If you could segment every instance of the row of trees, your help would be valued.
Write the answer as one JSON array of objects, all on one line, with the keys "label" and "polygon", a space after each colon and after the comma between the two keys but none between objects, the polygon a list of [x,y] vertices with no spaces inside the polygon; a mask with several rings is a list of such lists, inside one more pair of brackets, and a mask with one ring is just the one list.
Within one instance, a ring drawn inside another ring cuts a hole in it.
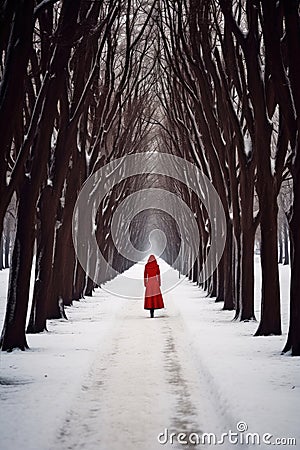
[{"label": "row of trees", "polygon": [[[88,176],[113,158],[147,147],[150,133],[152,69],[153,59],[147,55],[152,45],[153,15],[154,3],[139,1],[107,0],[92,2],[65,0],[61,2],[16,0],[1,3],[1,50],[0,127],[2,131],[0,162],[0,234],[2,234],[3,220],[14,191],[17,196],[18,210],[16,224],[16,234],[12,253],[6,315],[1,341],[2,350],[27,347],[25,331],[34,248],[36,242],[35,275],[32,304],[28,332],[42,332],[46,327],[46,319],[62,317],[64,307],[85,294],[90,295],[94,286],[76,260],[72,242],[72,215],[78,192]],[[116,197],[112,195],[99,229],[101,247],[108,259],[114,257],[108,253],[111,242],[105,238],[116,203]],[[126,193],[126,182],[122,189]]]},{"label": "row of trees", "polygon": [[[254,320],[254,270],[253,255],[256,230],[260,226],[262,283],[261,302],[261,318],[256,335],[281,334],[280,297],[278,267],[278,198],[283,180],[293,178],[293,206],[287,213],[291,239],[291,316],[288,340],[284,350],[300,355],[299,300],[299,141],[299,60],[295,56],[299,50],[299,1],[282,1],[276,2],[247,0],[243,1],[221,0],[217,2],[192,0],[171,2],[164,0],[161,4],[160,25],[160,67],[163,86],[160,92],[162,109],[165,117],[162,134],[166,145],[170,151],[194,162],[210,178],[217,190],[225,210],[228,234],[225,250],[217,272],[204,287],[219,300],[224,300],[224,309],[235,309],[237,320]],[[206,255],[210,240],[202,233],[202,259]],[[197,282],[201,267],[200,267],[190,275]],[[258,195],[258,209],[254,209],[254,196]]]},{"label": "row of trees", "polygon": [[[197,166],[209,179],[217,190],[224,209],[227,229],[225,250],[217,270],[203,283],[199,276],[211,244],[210,227],[206,210],[195,194],[182,183],[157,175],[130,177],[122,181],[101,201],[95,224],[97,241],[105,259],[122,272],[133,263],[117,254],[110,231],[113,215],[122,199],[142,187],[160,187],[175,193],[185,201],[196,217],[201,238],[199,253],[189,276],[220,301],[224,301],[224,309],[234,310],[236,320],[254,320],[254,243],[258,227],[260,232],[262,280],[261,318],[256,335],[281,334],[280,300],[278,258],[287,259],[287,233],[291,241],[291,306],[289,335],[285,350],[300,355],[299,300],[300,284],[300,189],[299,119],[300,97],[298,83],[300,64],[295,56],[299,53],[299,0],[280,0],[276,3],[265,0],[154,0],[101,0],[93,2],[64,0],[14,0],[2,2],[0,12],[1,73],[0,98],[0,127],[2,134],[0,154],[0,234],[14,194],[17,202],[16,230],[11,262],[6,315],[1,341],[2,350],[27,347],[25,332],[31,273],[36,245],[34,290],[28,332],[40,332],[46,329],[46,320],[64,315],[64,306],[92,293],[96,283],[87,276],[76,259],[72,241],[72,216],[79,191],[89,176],[114,159],[125,155],[156,150],[183,157]],[[175,221],[158,210],[148,211],[134,219],[131,227],[133,242],[141,249],[147,242],[147,233],[155,224],[172,237],[164,255],[172,263],[178,253],[180,237],[185,247],[184,256],[177,267],[183,274],[190,256],[188,246],[193,236],[180,236]],[[86,259],[94,260],[93,249],[86,248]],[[101,267],[101,281],[106,281],[110,275]],[[278,223],[278,198],[281,212]],[[278,241],[283,253],[278,255]]]}]

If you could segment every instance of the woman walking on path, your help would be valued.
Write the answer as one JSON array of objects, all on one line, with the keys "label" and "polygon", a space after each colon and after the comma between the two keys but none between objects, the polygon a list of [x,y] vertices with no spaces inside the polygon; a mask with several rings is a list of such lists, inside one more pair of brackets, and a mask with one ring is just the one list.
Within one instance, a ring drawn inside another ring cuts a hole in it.
[{"label": "woman walking on path", "polygon": [[147,263],[145,267],[144,276],[144,284],[146,288],[145,294],[144,309],[150,310],[150,317],[153,318],[155,309],[160,309],[164,308],[164,305],[162,295],[160,289],[161,282],[160,277],[160,271],[159,266],[154,255],[150,255]]}]

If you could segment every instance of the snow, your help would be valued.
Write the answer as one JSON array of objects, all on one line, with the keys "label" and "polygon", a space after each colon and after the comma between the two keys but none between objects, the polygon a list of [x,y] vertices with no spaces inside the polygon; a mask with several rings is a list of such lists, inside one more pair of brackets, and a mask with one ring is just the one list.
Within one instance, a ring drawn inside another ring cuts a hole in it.
[{"label": "snow", "polygon": [[249,133],[247,133],[244,137],[244,150],[247,157],[249,157],[251,155],[252,151],[252,142],[251,137]]},{"label": "snow", "polygon": [[[280,266],[284,336],[277,337],[252,337],[258,323],[252,322],[244,323],[232,322],[233,313],[220,310],[223,305],[205,297],[205,293],[185,279],[171,291],[164,295],[165,309],[156,312],[153,320],[143,308],[143,299],[118,298],[111,293],[120,290],[119,284],[125,277],[118,277],[97,291],[93,298],[87,298],[67,308],[68,321],[49,321],[49,332],[38,335],[28,335],[30,350],[25,352],[1,353],[0,358],[0,378],[1,390],[0,421],[1,425],[0,448],[4,450],[55,450],[79,449],[96,450],[154,450],[162,448],[183,448],[176,440],[179,433],[216,433],[219,439],[222,432],[237,431],[237,422],[245,422],[252,433],[269,433],[276,437],[294,437],[300,442],[298,418],[300,412],[299,375],[300,359],[279,354],[285,343],[288,320],[288,297],[289,267]],[[3,270],[0,274],[0,317],[4,314],[8,272]],[[172,443],[160,444],[156,437],[165,431],[177,433]],[[260,272],[256,256],[256,314],[259,319],[259,306]],[[161,271],[169,281],[174,276],[174,284],[178,282],[178,272],[166,270],[166,264],[160,260]],[[137,264],[127,271],[131,278],[142,278],[143,265]],[[239,447],[226,441],[222,448]],[[124,285],[124,290],[130,292],[130,287]],[[296,446],[284,445],[288,448],[300,448]]]}]

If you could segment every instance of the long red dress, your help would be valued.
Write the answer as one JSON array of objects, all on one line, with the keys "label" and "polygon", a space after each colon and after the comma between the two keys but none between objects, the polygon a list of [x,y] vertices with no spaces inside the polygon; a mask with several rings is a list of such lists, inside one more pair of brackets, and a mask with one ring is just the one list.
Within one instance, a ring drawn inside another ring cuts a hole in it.
[{"label": "long red dress", "polygon": [[159,267],[155,258],[154,255],[151,254],[145,267],[144,276],[144,284],[146,288],[145,294],[144,309],[159,309],[164,308],[164,305],[162,295],[160,289],[161,280],[160,279],[160,272]]}]

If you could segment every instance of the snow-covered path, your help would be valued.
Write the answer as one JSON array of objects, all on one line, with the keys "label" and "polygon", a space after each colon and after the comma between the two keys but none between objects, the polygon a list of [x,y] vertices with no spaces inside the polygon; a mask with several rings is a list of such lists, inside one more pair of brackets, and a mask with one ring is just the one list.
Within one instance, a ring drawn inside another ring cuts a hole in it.
[{"label": "snow-covered path", "polygon": [[164,448],[180,448],[176,442],[162,446],[156,437],[167,428],[169,433],[212,431],[216,432],[228,427],[227,417],[223,417],[217,410],[213,396],[209,392],[205,381],[200,375],[196,367],[187,341],[181,316],[172,301],[172,297],[169,293],[165,298],[166,309],[156,312],[156,316],[153,320],[141,310],[141,300],[126,300],[120,307],[116,315],[110,343],[106,348],[100,348],[65,423],[53,448],[67,449],[130,450],[134,449],[145,450],[152,450]]}]

